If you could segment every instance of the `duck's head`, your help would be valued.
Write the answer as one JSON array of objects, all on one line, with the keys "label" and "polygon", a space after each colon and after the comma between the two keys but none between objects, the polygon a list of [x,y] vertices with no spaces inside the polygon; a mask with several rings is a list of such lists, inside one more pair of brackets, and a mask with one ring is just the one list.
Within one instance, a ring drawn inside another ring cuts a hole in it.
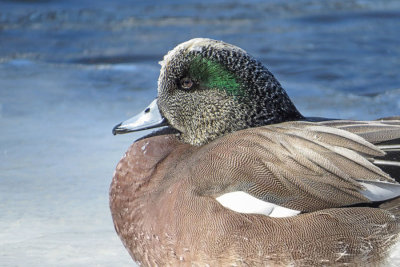
[{"label": "duck's head", "polygon": [[209,142],[225,134],[247,128],[293,120],[297,120],[303,118],[273,75],[258,61],[241,48],[219,41],[202,38],[196,38],[180,44],[167,54],[161,62],[161,70],[158,82],[158,98],[139,115],[116,126],[113,130],[114,134],[136,131],[168,125],[178,131],[179,138],[184,142],[194,145],[201,145]]}]

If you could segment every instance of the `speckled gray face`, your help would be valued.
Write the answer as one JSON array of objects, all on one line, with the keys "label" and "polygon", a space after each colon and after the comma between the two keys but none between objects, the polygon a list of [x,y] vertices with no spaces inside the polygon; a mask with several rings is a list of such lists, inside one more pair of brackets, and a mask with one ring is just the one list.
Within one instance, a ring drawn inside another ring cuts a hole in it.
[{"label": "speckled gray face", "polygon": [[182,141],[196,145],[201,145],[227,133],[246,128],[263,125],[288,119],[299,119],[300,115],[278,82],[268,70],[243,50],[235,46],[218,41],[200,38],[191,40],[178,46],[167,54],[161,64],[162,66],[158,83],[158,103],[160,111],[173,127],[180,131]]}]

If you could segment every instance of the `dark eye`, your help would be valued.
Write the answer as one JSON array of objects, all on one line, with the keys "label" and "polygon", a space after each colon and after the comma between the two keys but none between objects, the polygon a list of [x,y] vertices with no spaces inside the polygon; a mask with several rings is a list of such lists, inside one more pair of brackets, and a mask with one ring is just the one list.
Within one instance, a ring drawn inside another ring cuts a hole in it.
[{"label": "dark eye", "polygon": [[191,79],[187,77],[184,78],[183,77],[180,81],[181,85],[181,87],[185,89],[189,89],[193,86],[193,82],[192,79]]}]

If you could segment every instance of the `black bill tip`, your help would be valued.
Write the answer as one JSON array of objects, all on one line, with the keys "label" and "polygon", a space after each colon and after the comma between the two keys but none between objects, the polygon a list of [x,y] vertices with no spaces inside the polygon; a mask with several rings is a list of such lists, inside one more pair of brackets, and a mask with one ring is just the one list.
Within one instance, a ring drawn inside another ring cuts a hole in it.
[{"label": "black bill tip", "polygon": [[112,134],[114,135],[118,135],[116,134],[120,133],[120,129],[118,129],[120,125],[121,127],[122,123],[123,122],[120,123],[117,125],[112,129]]}]

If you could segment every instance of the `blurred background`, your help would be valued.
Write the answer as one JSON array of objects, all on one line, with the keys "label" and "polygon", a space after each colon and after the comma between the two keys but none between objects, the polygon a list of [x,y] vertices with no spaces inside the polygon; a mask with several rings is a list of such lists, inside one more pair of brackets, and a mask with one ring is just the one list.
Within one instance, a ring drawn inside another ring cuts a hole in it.
[{"label": "blurred background", "polygon": [[223,40],[241,47],[260,59],[280,81],[303,115],[358,119],[371,119],[400,114],[400,1],[336,0],[327,1],[309,0],[277,0],[259,1],[239,0],[133,1],[41,0],[0,1],[0,266],[134,266],[114,230],[108,206],[108,190],[115,166],[126,149],[139,136],[134,134],[113,137],[111,133],[113,126],[140,111],[155,97],[160,61],[163,55],[179,43],[195,37],[206,37]]}]

